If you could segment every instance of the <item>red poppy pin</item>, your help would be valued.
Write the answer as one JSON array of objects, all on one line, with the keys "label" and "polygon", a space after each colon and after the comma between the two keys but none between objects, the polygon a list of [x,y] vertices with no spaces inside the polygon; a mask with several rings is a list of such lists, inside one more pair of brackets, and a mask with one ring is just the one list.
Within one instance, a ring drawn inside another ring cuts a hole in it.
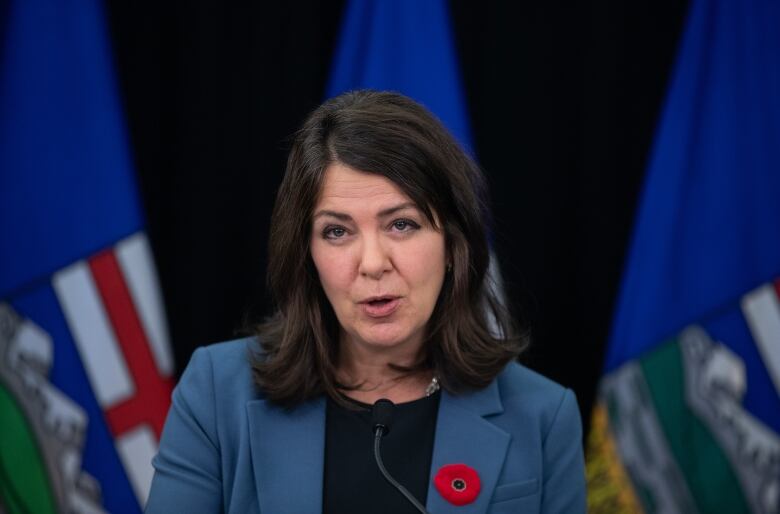
[{"label": "red poppy pin", "polygon": [[477,497],[480,491],[481,483],[476,470],[464,464],[448,464],[440,468],[434,478],[434,483],[436,488],[443,498],[455,505],[460,506],[472,503]]}]

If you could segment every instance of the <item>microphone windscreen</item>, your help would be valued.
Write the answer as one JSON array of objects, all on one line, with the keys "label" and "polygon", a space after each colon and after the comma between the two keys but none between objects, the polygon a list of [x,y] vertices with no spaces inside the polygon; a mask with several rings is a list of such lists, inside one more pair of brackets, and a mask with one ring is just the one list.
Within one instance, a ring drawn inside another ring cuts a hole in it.
[{"label": "microphone windscreen", "polygon": [[374,431],[379,427],[382,427],[385,435],[389,432],[393,416],[394,404],[393,402],[387,399],[379,399],[373,404],[372,411],[372,421]]}]

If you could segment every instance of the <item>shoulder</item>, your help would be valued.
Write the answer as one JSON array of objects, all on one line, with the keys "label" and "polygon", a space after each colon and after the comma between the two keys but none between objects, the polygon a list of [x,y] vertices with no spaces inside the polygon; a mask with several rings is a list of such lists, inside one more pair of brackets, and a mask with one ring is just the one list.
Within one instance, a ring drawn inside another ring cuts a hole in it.
[{"label": "shoulder", "polygon": [[172,400],[160,442],[158,453],[153,462],[156,470],[146,512],[176,512],[186,510],[207,512],[219,512],[225,490],[234,492],[233,483],[252,483],[243,479],[244,468],[239,463],[249,445],[245,430],[246,404],[257,397],[253,381],[250,358],[256,346],[255,339],[243,339],[199,348],[193,354],[173,393]]},{"label": "shoulder", "polygon": [[510,362],[498,376],[497,381],[503,397],[510,397],[527,394],[533,395],[554,396],[562,394],[566,390],[563,386],[552,380],[532,370],[517,362]]},{"label": "shoulder", "polygon": [[226,367],[235,367],[239,365],[240,361],[246,362],[246,357],[254,352],[259,350],[259,345],[254,337],[248,337],[222,342],[215,343],[197,348],[193,354],[193,361],[196,355],[207,355],[211,358],[218,358],[220,364]]},{"label": "shoulder", "polygon": [[256,339],[252,337],[248,337],[224,342],[216,343],[200,347],[196,349],[192,356],[188,367],[202,367],[208,365],[212,366],[216,372],[223,373],[241,373],[248,370],[249,357],[260,349]]},{"label": "shoulder", "polygon": [[530,480],[542,487],[540,512],[586,512],[584,461],[583,456],[581,418],[574,393],[569,389],[519,364],[513,363],[508,365],[496,379],[503,412],[491,420],[511,435],[511,440],[505,463],[505,476],[517,479],[535,478]]},{"label": "shoulder", "polygon": [[257,395],[252,377],[251,360],[253,354],[259,351],[259,346],[255,338],[244,338],[200,347],[194,352],[177,386],[178,393],[199,392],[197,396],[204,400],[212,399],[218,403],[223,399],[229,399],[233,402],[249,400]]},{"label": "shoulder", "polygon": [[573,391],[542,375],[516,362],[512,362],[506,366],[496,379],[497,386],[505,414],[511,417],[519,416],[526,420],[532,420],[536,421],[540,435],[544,438],[549,434],[555,425],[566,426],[571,433],[581,434],[580,414]]},{"label": "shoulder", "polygon": [[573,394],[570,390],[550,379],[516,362],[508,364],[496,379],[502,402],[511,405],[519,402],[529,407],[542,411],[557,407],[567,394]]},{"label": "shoulder", "polygon": [[201,347],[194,352],[172,395],[172,406],[171,411],[184,418],[194,421],[203,431],[207,438],[214,447],[223,449],[235,446],[240,438],[239,420],[244,419],[246,404],[261,397],[253,380],[251,358],[258,346],[255,339],[247,338]]}]

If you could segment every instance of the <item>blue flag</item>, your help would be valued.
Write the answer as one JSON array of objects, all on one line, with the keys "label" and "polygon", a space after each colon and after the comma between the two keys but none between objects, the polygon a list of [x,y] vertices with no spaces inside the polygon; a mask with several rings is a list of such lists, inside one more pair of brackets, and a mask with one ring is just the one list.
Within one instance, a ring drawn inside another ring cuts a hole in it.
[{"label": "blue flag", "polygon": [[[462,81],[447,2],[443,0],[418,1],[414,0],[350,0],[347,4],[326,94],[328,98],[350,90],[366,88],[399,92],[421,103],[438,117],[469,155],[475,156]],[[501,302],[505,298],[500,274],[495,256],[492,252],[488,273],[488,283]],[[498,328],[494,326],[494,331],[498,334]]]},{"label": "blue flag", "polygon": [[472,149],[471,134],[447,2],[443,0],[418,1],[414,0],[350,0],[347,4],[326,95],[332,97],[349,90],[366,88],[399,92],[423,104],[438,117],[468,152]]},{"label": "blue flag", "polygon": [[151,482],[151,462],[169,403],[172,365],[164,315],[149,245],[145,236],[126,129],[122,117],[102,3],[97,0],[70,2],[19,0],[7,5],[0,62],[0,295],[0,512],[141,512]]},{"label": "blue flag", "polygon": [[589,448],[589,487],[592,512],[780,512],[780,237],[780,11],[780,3],[770,0],[695,0],[691,7],[650,158],[611,333],[599,405],[595,408]]}]

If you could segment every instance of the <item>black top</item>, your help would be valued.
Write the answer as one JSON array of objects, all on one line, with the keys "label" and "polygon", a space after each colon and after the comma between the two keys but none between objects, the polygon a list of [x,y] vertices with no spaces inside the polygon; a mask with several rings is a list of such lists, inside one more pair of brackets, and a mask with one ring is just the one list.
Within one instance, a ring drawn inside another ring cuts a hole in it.
[{"label": "black top", "polygon": [[[384,479],[375,462],[373,452],[374,439],[370,405],[352,401],[360,410],[349,410],[328,399],[326,414],[325,460],[324,467],[323,514],[375,513],[380,514],[413,514],[418,512],[397,490]],[[439,391],[429,397],[396,405],[389,433],[382,439],[381,450],[383,462],[390,475],[408,490],[424,505],[427,497],[435,431],[440,396]]]}]

